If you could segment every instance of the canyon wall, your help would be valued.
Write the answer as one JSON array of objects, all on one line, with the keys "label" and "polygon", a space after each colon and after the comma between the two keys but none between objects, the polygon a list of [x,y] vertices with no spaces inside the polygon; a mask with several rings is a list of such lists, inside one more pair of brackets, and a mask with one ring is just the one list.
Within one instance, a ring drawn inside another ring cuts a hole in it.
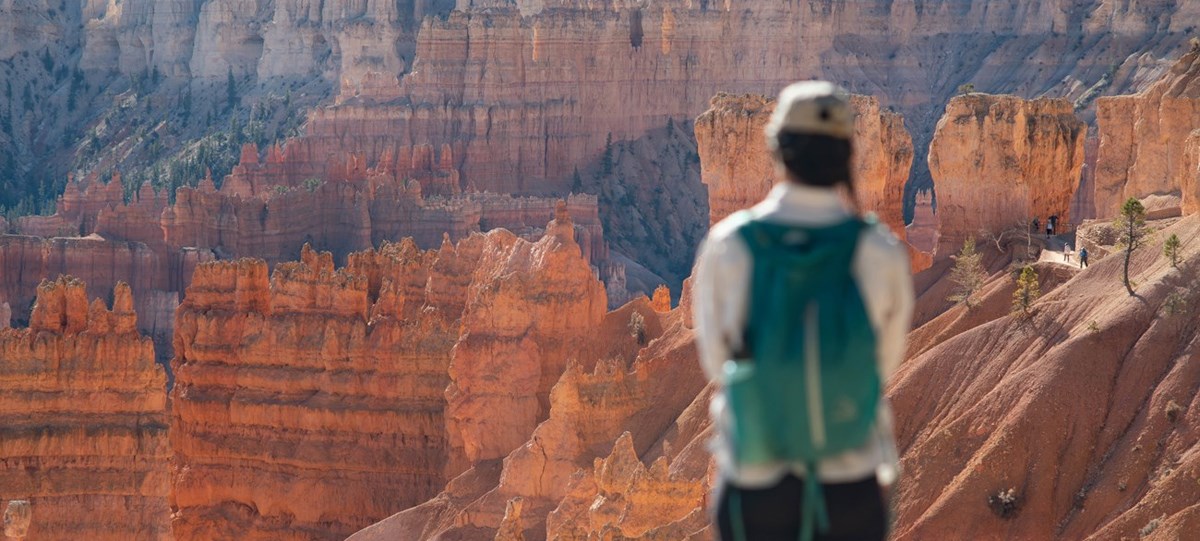
[{"label": "canyon wall", "polygon": [[[715,223],[736,211],[754,205],[766,195],[777,180],[774,161],[768,148],[763,130],[774,108],[774,100],[763,96],[719,94],[711,100],[710,109],[696,119],[696,133],[703,179],[709,191],[710,223]],[[902,204],[904,187],[907,181],[913,158],[913,147],[902,117],[879,106],[877,99],[864,96],[852,96],[850,102],[855,112],[854,161],[852,171],[860,204],[863,209],[876,212],[901,240],[905,235]]]},{"label": "canyon wall", "polygon": [[[529,242],[504,229],[471,236],[453,244],[447,236],[439,249],[423,251],[411,240],[349,255],[347,267],[335,270],[332,254],[303,249],[301,262],[278,264],[272,273],[261,259],[206,263],[200,266],[179,310],[175,334],[174,449],[177,458],[173,476],[174,533],[179,540],[221,538],[338,539],[398,511],[430,499],[449,479],[479,463],[502,457],[523,443],[549,412],[550,389],[571,359],[609,345],[579,346],[605,313],[605,294],[575,239],[576,229],[563,202],[538,242]],[[627,318],[620,328],[630,342]]]},{"label": "canyon wall", "polygon": [[1200,124],[1200,45],[1195,45],[1191,51],[1178,60],[1160,80],[1136,95],[1108,97],[1097,99],[1097,122],[1100,140],[1094,181],[1095,207],[1099,218],[1111,218],[1117,216],[1124,201],[1131,197],[1142,198],[1153,195],[1181,195],[1187,213],[1200,210],[1195,182],[1197,161],[1186,149],[1188,137]]},{"label": "canyon wall", "polygon": [[170,457],[164,369],[156,364],[152,342],[138,333],[131,288],[119,283],[115,289],[111,311],[99,298],[89,304],[86,286],[72,277],[41,283],[28,327],[16,329],[0,326],[0,484],[0,501],[23,499],[31,501],[32,521],[28,530],[28,539],[171,540],[168,471]]},{"label": "canyon wall", "polygon": [[928,162],[936,186],[938,235],[935,258],[944,259],[957,252],[966,238],[999,234],[1005,230],[1027,231],[1035,217],[1044,225],[1051,214],[1059,216],[1060,232],[1071,223],[1069,213],[1074,192],[1079,183],[1084,156],[1085,124],[1075,117],[1070,103],[1065,100],[1042,99],[1026,100],[1013,96],[997,96],[973,93],[955,97],[948,105],[931,144]]}]

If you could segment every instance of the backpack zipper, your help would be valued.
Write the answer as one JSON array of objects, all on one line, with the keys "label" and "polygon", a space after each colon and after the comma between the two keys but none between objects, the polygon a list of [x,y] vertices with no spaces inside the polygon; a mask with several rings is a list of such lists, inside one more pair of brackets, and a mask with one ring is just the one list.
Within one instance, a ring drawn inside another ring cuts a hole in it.
[{"label": "backpack zipper", "polygon": [[826,440],[826,434],[823,416],[821,385],[820,354],[818,311],[818,307],[815,301],[810,301],[806,309],[805,330],[805,354],[808,409],[812,442],[816,451],[824,448]]}]

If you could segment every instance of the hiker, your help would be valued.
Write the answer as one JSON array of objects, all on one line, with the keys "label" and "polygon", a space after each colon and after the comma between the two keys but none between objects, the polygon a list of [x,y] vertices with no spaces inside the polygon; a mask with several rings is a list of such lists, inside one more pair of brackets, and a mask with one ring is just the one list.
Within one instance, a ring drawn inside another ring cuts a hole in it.
[{"label": "hiker", "polygon": [[1065,245],[1063,253],[1065,262],[1070,262],[1070,260],[1073,248],[1069,243]]},{"label": "hiker", "polygon": [[[784,89],[765,131],[779,180],[764,200],[713,225],[698,254],[693,310],[700,362],[707,377],[721,385],[710,406],[717,432],[713,447],[720,477],[713,488],[714,519],[721,541],[805,540],[884,540],[888,529],[887,503],[883,495],[898,473],[891,414],[880,390],[902,359],[914,301],[907,251],[885,227],[859,215],[851,164],[853,113],[844,90],[826,81],[796,83]],[[825,410],[827,404],[838,404],[837,411]]]},{"label": "hiker", "polygon": [[1089,254],[1086,248],[1082,248],[1079,252],[1080,268],[1086,268],[1088,265],[1088,258]]},{"label": "hiker", "polygon": [[1049,219],[1046,223],[1045,229],[1045,233],[1047,237],[1053,236],[1053,227],[1052,223]]},{"label": "hiker", "polygon": [[1032,222],[1032,233],[1037,235],[1040,231],[1040,219],[1037,217],[1035,217]]},{"label": "hiker", "polygon": [[1052,235],[1057,232],[1058,215],[1052,215],[1048,217],[1048,234]]}]

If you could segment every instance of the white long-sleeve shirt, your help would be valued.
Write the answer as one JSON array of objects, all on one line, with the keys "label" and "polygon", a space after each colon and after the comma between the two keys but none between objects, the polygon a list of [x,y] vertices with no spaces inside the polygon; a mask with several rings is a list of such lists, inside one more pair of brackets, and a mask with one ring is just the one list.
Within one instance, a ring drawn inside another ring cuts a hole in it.
[{"label": "white long-sleeve shirt", "polygon": [[[696,264],[693,303],[696,340],[702,367],[710,381],[719,381],[723,365],[730,357],[731,349],[740,348],[748,307],[752,260],[747,247],[737,233],[737,222],[727,219],[713,226],[701,247]],[[861,235],[851,269],[862,295],[877,341],[877,360],[881,379],[884,384],[902,361],[914,303],[913,289],[907,251],[884,227],[867,228]],[[869,440],[863,447],[821,460],[817,465],[819,480],[828,483],[855,482],[877,474],[881,483],[890,484],[895,477],[897,464],[890,407],[881,399],[877,420]],[[851,216],[834,189],[802,186],[788,181],[776,185],[764,200],[753,208],[765,220],[786,224],[822,226],[843,221]],[[806,473],[803,465],[783,463],[750,466],[735,464],[723,434],[728,423],[723,392],[716,394],[709,409],[719,432],[714,449],[721,474],[736,485],[751,488],[771,486],[790,471],[802,476]]]}]

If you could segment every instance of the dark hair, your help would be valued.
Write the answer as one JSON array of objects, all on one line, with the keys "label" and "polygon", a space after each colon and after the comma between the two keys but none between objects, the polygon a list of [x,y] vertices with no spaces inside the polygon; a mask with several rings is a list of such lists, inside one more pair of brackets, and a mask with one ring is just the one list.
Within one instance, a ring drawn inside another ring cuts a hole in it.
[{"label": "dark hair", "polygon": [[792,181],[807,185],[832,187],[840,183],[852,183],[850,164],[852,147],[850,140],[828,136],[785,132],[780,132],[776,137],[776,155],[789,173]]},{"label": "dark hair", "polygon": [[822,187],[834,187],[840,184],[845,186],[855,207],[858,205],[851,167],[853,146],[850,140],[831,136],[788,132],[781,132],[776,135],[774,143],[775,154],[788,172],[788,181],[800,184]]}]

